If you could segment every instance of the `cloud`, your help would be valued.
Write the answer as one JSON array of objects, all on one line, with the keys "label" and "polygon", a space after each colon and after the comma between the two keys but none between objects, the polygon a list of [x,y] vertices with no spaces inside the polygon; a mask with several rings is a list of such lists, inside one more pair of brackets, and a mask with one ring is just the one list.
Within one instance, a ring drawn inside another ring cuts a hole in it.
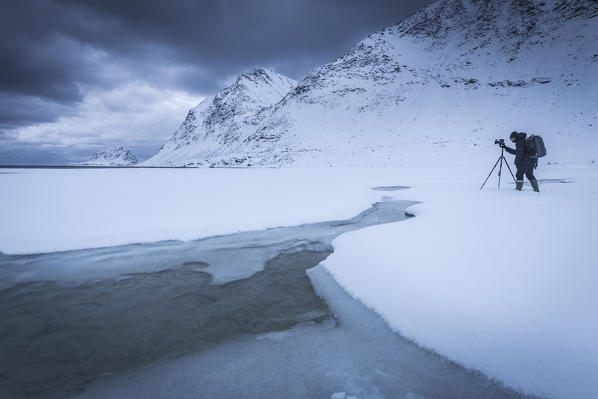
[{"label": "cloud", "polygon": [[[145,118],[137,118],[138,107],[148,109],[144,99],[152,90],[163,95],[167,102],[186,96],[197,98],[213,94],[231,81],[234,76],[257,67],[268,67],[298,80],[311,70],[340,56],[359,40],[371,33],[394,23],[427,4],[430,0],[251,0],[139,0],[94,0],[84,2],[77,0],[5,0],[0,18],[3,33],[0,37],[0,50],[3,60],[0,65],[0,145],[5,149],[10,145],[65,145],[71,143],[74,155],[86,143],[101,143],[109,137],[114,141],[118,135],[110,133],[119,130],[152,132],[154,143],[164,137],[165,132],[145,125]],[[171,126],[171,111],[166,104],[154,101],[152,106],[165,106],[164,111],[154,108],[148,118],[164,118],[164,123],[155,120],[155,126]],[[126,138],[148,141],[150,136],[135,134]],[[98,126],[100,109],[104,119],[112,121]],[[122,99],[109,99],[113,95],[123,95]],[[95,104],[99,107],[92,112],[90,104]]]},{"label": "cloud", "polygon": [[[173,50],[170,54],[171,59],[179,64],[200,65],[215,74],[197,73],[193,90],[213,90],[214,76],[219,78],[258,66],[286,65],[280,72],[299,79],[311,68],[339,57],[358,40],[375,31],[397,22],[427,3],[420,0],[371,0],[367,2],[360,0],[254,0],[250,1],[236,0],[182,0],[170,1],[167,8],[162,0],[128,1],[104,0],[85,3],[85,11],[100,20],[110,21],[113,28],[108,34],[99,36],[87,35],[86,40],[114,54],[146,53],[154,48],[144,46],[149,43]],[[62,3],[84,8],[78,0],[67,0]],[[311,63],[297,62],[306,59],[311,59]],[[127,41],[123,43],[122,37],[127,37]]]},{"label": "cloud", "polygon": [[16,128],[34,123],[41,123],[55,120],[61,116],[67,116],[76,113],[76,109],[69,105],[56,102],[38,97],[16,94],[0,92],[0,133]]},{"label": "cloud", "polygon": [[[0,18],[8,33],[0,38],[0,49],[11,61],[0,66],[0,88],[26,94],[34,93],[65,101],[79,99],[76,83],[106,83],[101,64],[118,64],[130,74],[152,79],[159,87],[164,80],[170,87],[184,83],[184,89],[199,92],[214,91],[225,78],[258,66],[282,65],[280,72],[299,79],[311,68],[340,56],[357,41],[374,31],[397,22],[426,3],[419,0],[373,0],[366,2],[359,0],[237,0],[170,0],[167,5],[161,0],[102,0],[82,2],[78,0],[7,0]],[[168,76],[161,72],[172,66],[182,66],[184,70],[180,77]]]},{"label": "cloud", "polygon": [[[128,146],[140,158],[150,157],[169,138],[184,118],[190,107],[195,105],[202,99],[182,91],[157,89],[143,82],[131,82],[118,88],[102,90],[94,90],[85,95],[76,115],[62,116],[54,121],[27,126],[17,129],[10,134],[10,140],[5,140],[5,145],[22,150],[37,146],[41,152],[49,153],[45,159],[55,159],[54,163],[65,163],[83,160],[97,150],[116,145]],[[69,148],[72,155],[67,155]]]}]

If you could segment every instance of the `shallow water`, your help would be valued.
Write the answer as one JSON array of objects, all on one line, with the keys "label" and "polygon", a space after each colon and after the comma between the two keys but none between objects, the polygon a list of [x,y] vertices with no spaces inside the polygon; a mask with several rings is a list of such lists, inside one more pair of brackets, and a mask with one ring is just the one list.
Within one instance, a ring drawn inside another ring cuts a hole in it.
[{"label": "shallow water", "polygon": [[188,242],[175,241],[43,254],[14,256],[1,255],[0,266],[4,288],[0,293],[0,337],[3,343],[0,349],[0,393],[18,397],[57,397],[80,390],[90,381],[100,375],[138,366],[160,358],[185,354],[238,335],[283,330],[303,321],[321,321],[332,316],[328,307],[313,291],[304,270],[314,267],[331,253],[331,241],[341,233],[367,226],[405,219],[404,209],[410,202],[385,201],[376,204],[352,219],[241,233]]},{"label": "shallow water", "polygon": [[[330,277],[317,295],[305,271],[317,265],[332,252],[331,241],[342,233],[377,224],[405,220],[405,210],[412,202],[387,200],[376,204],[352,219],[241,233],[187,242],[174,241],[35,255],[0,257],[0,271],[4,288],[0,293],[0,340],[0,397],[57,398],[83,392],[91,397],[322,397],[342,388],[364,397],[397,397],[393,391],[441,398],[446,390],[467,398],[468,392],[484,393],[484,397],[516,397],[515,393],[415,346],[389,330],[381,319],[346,296]],[[111,374],[117,380],[84,392],[89,385]],[[193,369],[200,375],[185,375],[185,362],[196,362]],[[139,380],[133,386],[119,374]],[[149,379],[144,369],[159,373]],[[177,375],[183,380],[168,380]]]},{"label": "shallow water", "polygon": [[298,325],[288,330],[237,338],[192,355],[178,359],[158,361],[154,364],[113,377],[107,377],[92,384],[77,399],[136,398],[207,398],[214,399],[237,398],[331,398],[333,394],[351,396],[358,398],[420,399],[443,398],[476,399],[521,398],[525,396],[497,384],[479,373],[473,372],[421,348],[392,331],[380,317],[347,294],[321,265],[307,272],[317,292],[334,311],[334,319],[327,319],[320,323],[309,322]]},{"label": "shallow water", "polygon": [[404,209],[415,202],[403,201],[393,201],[386,197],[386,200],[372,205],[372,207],[351,219],[268,229],[213,237],[191,241],[167,241],[145,244],[136,244],[90,249],[27,255],[7,255],[0,253],[0,289],[8,288],[21,283],[37,281],[57,281],[60,285],[79,284],[84,281],[100,281],[110,278],[127,278],[128,274],[140,272],[150,272],[180,268],[185,262],[199,262],[208,263],[207,267],[190,267],[210,274],[216,284],[248,277],[264,268],[264,263],[282,251],[298,245],[313,242],[329,243],[340,234],[372,225],[397,221],[405,218]]}]

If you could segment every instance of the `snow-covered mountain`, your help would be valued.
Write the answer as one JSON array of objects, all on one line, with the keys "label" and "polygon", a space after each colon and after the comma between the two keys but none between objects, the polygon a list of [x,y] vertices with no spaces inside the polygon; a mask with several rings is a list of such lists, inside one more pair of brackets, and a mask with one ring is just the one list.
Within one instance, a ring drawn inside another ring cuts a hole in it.
[{"label": "snow-covered mountain", "polygon": [[[241,90],[245,95],[228,107],[228,95],[237,100],[237,86],[245,80],[261,82],[274,73],[266,72],[242,75],[234,85],[193,109],[181,127],[150,163],[165,165],[251,165],[278,166],[288,164],[374,165],[419,162],[461,163],[486,158],[495,151],[494,138],[505,137],[513,130],[541,134],[549,147],[549,161],[590,162],[598,158],[598,2],[591,0],[440,0],[398,24],[371,35],[335,61],[313,71],[295,86],[292,81],[279,77],[281,82],[263,102],[260,90]],[[284,95],[285,86],[291,90]]]},{"label": "snow-covered mountain", "polygon": [[89,166],[131,166],[138,163],[137,159],[129,150],[122,146],[112,147],[93,154],[87,161],[80,163],[74,163],[70,165]]},{"label": "snow-covered mountain", "polygon": [[167,143],[160,149],[158,153],[143,163],[144,166],[156,165],[165,166],[234,166],[239,164],[248,165],[251,161],[245,156],[244,145],[248,135],[254,133],[266,114],[268,109],[281,100],[290,90],[296,86],[297,82],[285,76],[266,69],[256,69],[252,72],[240,75],[232,85],[224,89],[212,98],[208,98],[190,110],[185,120]]}]

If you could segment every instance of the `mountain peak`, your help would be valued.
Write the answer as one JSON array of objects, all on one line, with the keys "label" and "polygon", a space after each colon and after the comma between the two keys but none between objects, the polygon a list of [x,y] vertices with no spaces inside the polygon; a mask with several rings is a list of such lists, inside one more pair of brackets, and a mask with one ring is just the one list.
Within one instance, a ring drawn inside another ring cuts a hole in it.
[{"label": "mountain peak", "polygon": [[272,80],[272,77],[283,76],[271,70],[262,68],[256,68],[252,71],[243,73],[237,76],[236,83],[242,82],[246,80],[253,82],[257,82],[261,81],[264,82],[268,82]]},{"label": "mountain peak", "polygon": [[94,166],[131,166],[137,164],[138,160],[131,152],[131,151],[122,146],[117,146],[105,149],[104,149],[91,155],[87,161],[80,163],[73,164],[71,165]]},{"label": "mountain peak", "polygon": [[[148,165],[198,165],[212,164],[214,156],[220,148],[229,146],[240,145],[246,138],[246,133],[256,126],[266,110],[280,102],[286,94],[296,86],[297,82],[290,78],[265,68],[257,68],[252,71],[240,74],[235,80],[233,84],[217,93],[213,98],[208,98],[190,110],[185,120],[167,143],[162,147],[158,153],[143,164]],[[237,159],[232,155],[231,159]],[[234,160],[230,163],[236,164]]]},{"label": "mountain peak", "polygon": [[264,104],[271,105],[270,103],[274,98],[278,99],[288,92],[290,86],[296,85],[296,81],[288,77],[265,68],[257,68],[252,71],[240,74],[236,79],[234,84],[224,89],[217,94],[215,98],[221,98],[228,95],[238,95],[245,96],[246,100],[252,99],[257,100]]}]

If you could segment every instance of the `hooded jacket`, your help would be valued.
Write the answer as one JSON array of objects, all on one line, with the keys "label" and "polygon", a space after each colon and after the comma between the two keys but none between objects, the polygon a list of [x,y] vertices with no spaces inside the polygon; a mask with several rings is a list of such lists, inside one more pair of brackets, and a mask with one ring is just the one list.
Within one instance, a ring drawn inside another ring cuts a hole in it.
[{"label": "hooded jacket", "polygon": [[529,159],[526,154],[526,133],[517,133],[515,137],[516,138],[515,143],[516,147],[513,149],[505,145],[504,148],[508,153],[515,155],[515,160],[514,162],[517,168],[521,167],[525,160]]}]

